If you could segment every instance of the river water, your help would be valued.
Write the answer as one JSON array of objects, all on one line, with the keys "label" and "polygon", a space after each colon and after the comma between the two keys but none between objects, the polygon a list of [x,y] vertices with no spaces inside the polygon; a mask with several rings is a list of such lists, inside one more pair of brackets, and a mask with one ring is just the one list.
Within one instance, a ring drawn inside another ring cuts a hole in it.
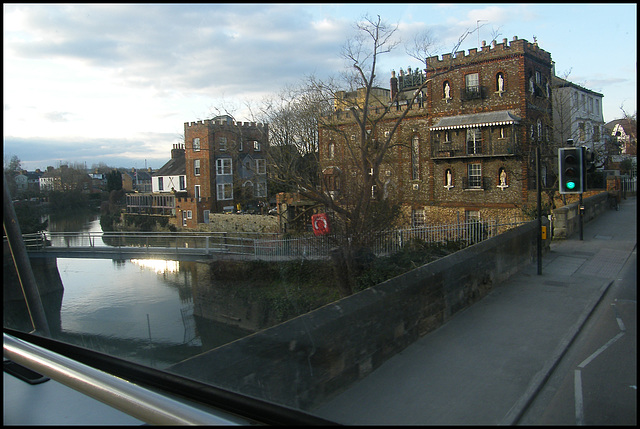
[{"label": "river water", "polygon": [[[71,258],[57,258],[57,266],[64,289],[60,311],[60,326],[51,331],[62,340],[156,367],[164,367],[191,356],[247,335],[252,331],[194,316],[194,303],[192,291],[196,274],[206,264],[165,260],[122,260]],[[49,218],[49,231],[55,232],[76,231],[102,232],[97,214],[58,219]],[[68,240],[74,241],[71,233]]]}]

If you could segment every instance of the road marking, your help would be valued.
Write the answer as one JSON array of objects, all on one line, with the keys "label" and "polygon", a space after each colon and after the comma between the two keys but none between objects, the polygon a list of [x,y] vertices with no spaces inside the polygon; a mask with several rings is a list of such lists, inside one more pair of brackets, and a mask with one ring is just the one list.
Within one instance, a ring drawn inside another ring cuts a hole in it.
[{"label": "road marking", "polygon": [[576,425],[584,425],[584,419],[583,402],[582,391],[581,370],[574,370],[574,384],[575,406],[575,411]]},{"label": "road marking", "polygon": [[594,359],[600,354],[604,351],[616,341],[621,338],[624,334],[624,332],[620,332],[614,337],[601,347],[595,352],[586,359],[580,364],[578,366],[579,368],[583,368],[585,367]]}]

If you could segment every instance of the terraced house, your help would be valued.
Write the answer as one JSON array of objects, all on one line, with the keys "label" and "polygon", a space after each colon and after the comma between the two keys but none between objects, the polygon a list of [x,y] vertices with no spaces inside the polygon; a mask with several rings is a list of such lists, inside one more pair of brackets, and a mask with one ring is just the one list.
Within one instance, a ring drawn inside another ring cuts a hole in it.
[{"label": "terraced house", "polygon": [[[495,219],[507,221],[520,217],[523,208],[536,202],[535,149],[550,145],[552,138],[552,112],[551,108],[552,62],[550,54],[525,40],[515,38],[510,42],[482,44],[481,48],[427,59],[427,70],[400,70],[398,76],[392,71],[389,90],[375,88],[375,96],[380,106],[396,99],[391,111],[371,132],[378,133],[374,138],[389,136],[396,117],[409,107],[408,100],[425,80],[428,82],[393,135],[395,141],[378,174],[385,181],[383,192],[391,193],[404,204],[407,222],[415,225],[445,223],[475,219]],[[344,147],[333,128],[337,124],[342,131],[357,130],[348,111],[349,103],[359,99],[358,91],[351,93],[340,93],[336,102],[336,110],[330,119],[331,126],[320,130],[320,160],[326,189],[338,197],[341,185],[353,175],[345,161]]]}]

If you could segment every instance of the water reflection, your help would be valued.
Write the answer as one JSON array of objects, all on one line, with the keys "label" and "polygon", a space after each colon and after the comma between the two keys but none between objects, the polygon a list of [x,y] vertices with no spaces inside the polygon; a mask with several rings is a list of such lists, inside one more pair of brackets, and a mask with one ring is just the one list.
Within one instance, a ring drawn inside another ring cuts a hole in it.
[{"label": "water reflection", "polygon": [[[46,274],[37,263],[32,263],[40,291],[51,289],[50,279],[55,277],[59,286],[55,294],[43,293],[42,299],[54,338],[155,367],[165,367],[210,349],[223,345],[254,332],[218,321],[194,315],[194,290],[200,280],[204,289],[208,287],[209,276],[201,274],[208,272],[208,264],[203,263],[162,260],[126,260],[58,258],[50,261]],[[70,219],[50,218],[49,231],[69,232],[69,239],[73,240],[73,231],[86,231],[101,232],[98,216],[83,216]],[[17,296],[5,302],[5,326],[28,331],[32,330],[23,301]]]}]

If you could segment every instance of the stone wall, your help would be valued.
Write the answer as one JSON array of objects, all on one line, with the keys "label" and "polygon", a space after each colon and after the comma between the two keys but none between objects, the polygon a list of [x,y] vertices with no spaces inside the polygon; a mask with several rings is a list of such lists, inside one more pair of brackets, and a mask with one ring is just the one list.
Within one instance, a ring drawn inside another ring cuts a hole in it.
[{"label": "stone wall", "polygon": [[239,215],[231,214],[214,213],[209,215],[209,224],[199,223],[196,231],[234,232],[263,233],[275,233],[279,232],[279,222],[277,216],[252,215],[248,214]]},{"label": "stone wall", "polygon": [[[553,239],[566,238],[579,231],[579,202],[576,202],[553,210]],[[583,199],[584,210],[583,225],[596,217],[604,211],[609,209],[608,196],[608,192],[602,192],[593,196]]]},{"label": "stone wall", "polygon": [[[286,322],[189,359],[167,369],[172,372],[198,379],[222,388],[292,407],[308,410],[338,393],[365,376],[422,336],[442,325],[455,314],[484,297],[489,291],[535,259],[537,252],[537,221],[533,221],[488,240],[484,241],[363,291]],[[543,244],[546,250],[551,242],[549,237]]]}]

